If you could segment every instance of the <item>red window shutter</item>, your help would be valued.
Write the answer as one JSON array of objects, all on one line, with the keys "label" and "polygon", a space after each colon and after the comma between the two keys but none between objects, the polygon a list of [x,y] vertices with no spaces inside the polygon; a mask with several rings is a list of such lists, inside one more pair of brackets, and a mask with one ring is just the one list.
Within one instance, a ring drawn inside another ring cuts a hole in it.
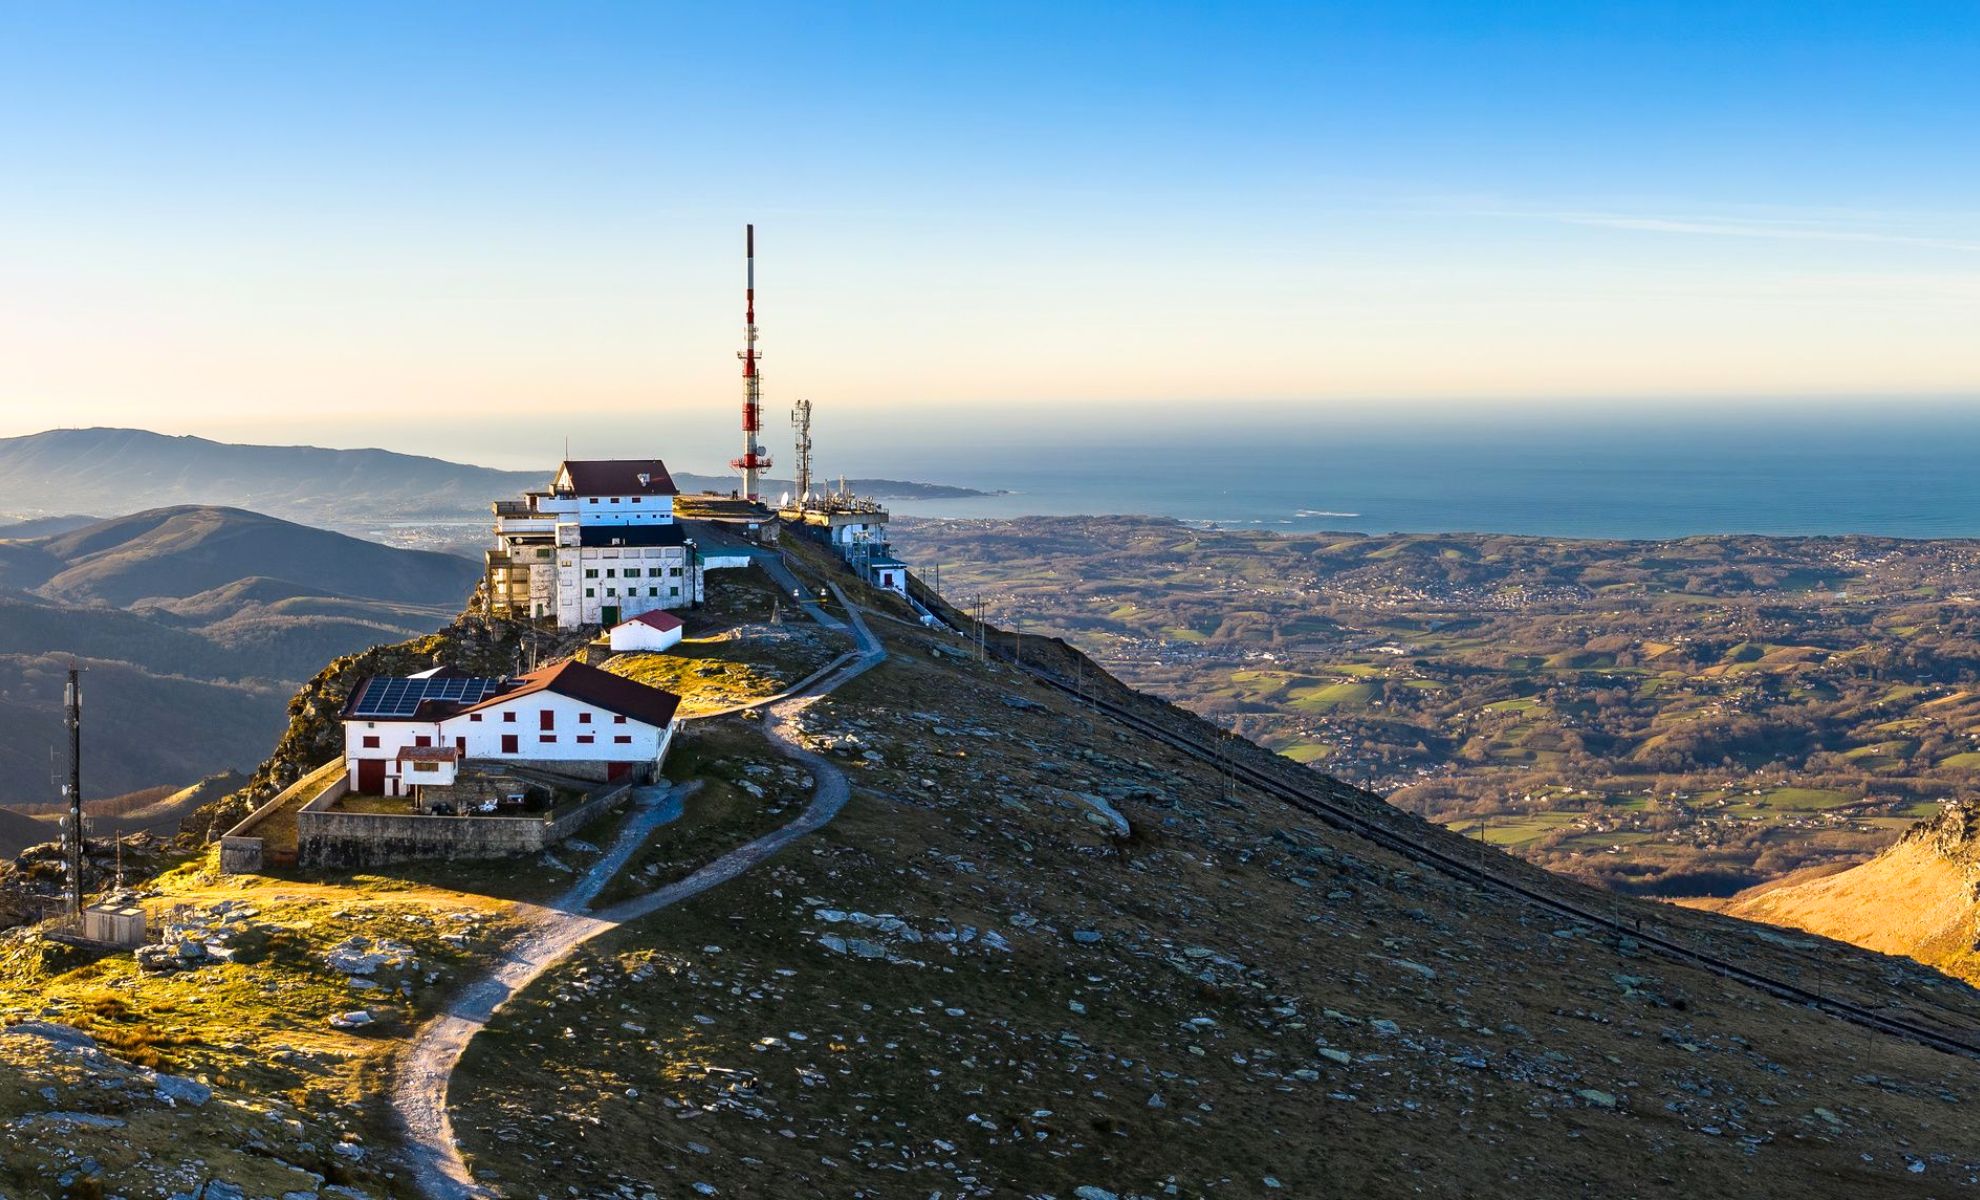
[{"label": "red window shutter", "polygon": [[365,748],[374,749],[380,747],[380,738],[376,735],[366,735],[362,737],[362,746]]},{"label": "red window shutter", "polygon": [[455,748],[458,754],[464,756],[466,751],[467,741],[466,737],[456,737],[455,742]]},{"label": "red window shutter", "polygon": [[509,754],[519,753],[518,736],[513,734],[503,734],[501,741],[502,753]]},{"label": "red window shutter", "polygon": [[595,736],[588,734],[581,734],[576,736],[576,742],[580,744],[592,744],[595,740]]},{"label": "red window shutter", "polygon": [[555,743],[557,739],[555,733],[550,734],[541,734],[538,740],[542,743]]},{"label": "red window shutter", "polygon": [[419,747],[428,747],[432,744],[431,737],[426,735],[416,735],[415,741],[415,745]]},{"label": "red window shutter", "polygon": [[592,714],[589,712],[580,712],[577,718],[579,724],[590,724],[592,720]]},{"label": "red window shutter", "polygon": [[468,715],[471,722],[478,723],[482,721],[482,713],[472,713]]},{"label": "red window shutter", "polygon": [[629,744],[632,740],[631,735],[617,735],[614,739],[615,743],[622,744]]},{"label": "red window shutter", "polygon": [[614,715],[614,724],[623,724],[627,723],[627,717],[623,715]]},{"label": "red window shutter", "polygon": [[555,714],[553,709],[542,709],[539,714],[539,729],[544,730],[552,730],[555,726]]},{"label": "red window shutter", "polygon": [[504,711],[502,715],[504,723],[514,723],[516,720],[516,715],[514,711]]}]

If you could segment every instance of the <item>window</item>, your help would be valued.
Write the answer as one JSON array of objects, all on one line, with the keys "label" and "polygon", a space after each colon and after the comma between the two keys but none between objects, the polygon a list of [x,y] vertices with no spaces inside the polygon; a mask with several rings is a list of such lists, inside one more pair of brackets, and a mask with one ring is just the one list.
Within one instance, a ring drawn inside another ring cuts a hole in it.
[{"label": "window", "polygon": [[600,502],[597,497],[587,497],[587,502],[594,505]]},{"label": "window", "polygon": [[607,568],[604,572],[605,578],[614,578],[616,574],[615,568]]},{"label": "window", "polygon": [[592,720],[592,714],[589,712],[580,712],[577,717],[578,724],[590,724]]},{"label": "window", "polygon": [[595,589],[587,587],[584,592],[585,596],[588,598],[595,596]]},{"label": "window", "polygon": [[670,598],[678,598],[680,594],[680,590],[678,586],[669,586],[669,594]]},{"label": "window", "polygon": [[616,496],[610,498],[610,503],[617,504],[621,502],[621,498]]},{"label": "window", "polygon": [[362,744],[363,748],[372,749],[380,748],[380,738],[376,735],[366,735],[362,737]]},{"label": "window", "polygon": [[595,739],[594,735],[588,734],[578,734],[575,739],[578,744],[590,744],[594,743]]},{"label": "window", "polygon": [[415,737],[415,745],[419,747],[428,747],[432,744],[430,736],[421,735]]},{"label": "window", "polygon": [[627,723],[627,718],[623,715],[614,715],[614,724],[623,724]]},{"label": "window", "polygon": [[477,723],[482,721],[482,713],[470,713],[469,718],[470,722]]},{"label": "window", "polygon": [[465,756],[467,745],[467,738],[458,736],[455,740],[455,749],[459,755]]},{"label": "window", "polygon": [[501,753],[513,755],[519,753],[518,736],[513,734],[504,734],[501,738]]},{"label": "window", "polygon": [[667,570],[670,577],[679,578],[682,574],[682,567],[672,567]]},{"label": "window", "polygon": [[551,709],[544,709],[539,711],[539,729],[547,731],[555,728],[555,712]]},{"label": "window", "polygon": [[606,596],[609,597],[616,598],[618,594],[616,587],[608,587],[606,590]]},{"label": "window", "polygon": [[636,504],[641,503],[642,498],[638,496],[630,497],[630,503]]},{"label": "window", "polygon": [[587,568],[584,574],[586,579],[596,579],[598,576],[598,569],[594,568]]},{"label": "window", "polygon": [[505,711],[502,715],[504,723],[514,723],[517,719],[516,715],[514,711]]},{"label": "window", "polygon": [[437,772],[439,769],[439,763],[420,761],[416,761],[411,764],[414,772],[425,773]]},{"label": "window", "polygon": [[539,738],[539,743],[554,743],[558,740],[555,734],[542,734]]},{"label": "window", "polygon": [[614,737],[614,742],[618,744],[630,744],[632,740],[630,735],[618,735]]},{"label": "window", "polygon": [[651,597],[657,597],[659,594],[659,589],[656,587],[650,587],[647,594]]}]

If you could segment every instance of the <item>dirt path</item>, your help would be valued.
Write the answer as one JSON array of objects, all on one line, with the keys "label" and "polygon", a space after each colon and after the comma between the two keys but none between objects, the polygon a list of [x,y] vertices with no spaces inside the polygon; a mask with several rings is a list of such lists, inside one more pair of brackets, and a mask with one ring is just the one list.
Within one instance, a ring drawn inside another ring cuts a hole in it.
[{"label": "dirt path", "polygon": [[678,817],[688,788],[646,788],[638,796],[640,808],[616,837],[612,849],[553,904],[532,915],[532,923],[483,977],[467,986],[444,1011],[421,1028],[400,1062],[389,1099],[404,1131],[406,1156],[418,1187],[431,1200],[486,1200],[499,1194],[473,1182],[455,1140],[446,1101],[452,1075],[471,1039],[512,996],[588,941],[627,922],[644,917],[742,874],[791,843],[824,826],[842,809],[850,793],[845,776],[834,764],[792,742],[784,728],[803,708],[885,659],[885,651],[849,605],[861,657],[820,681],[810,695],[783,700],[765,707],[764,734],[780,752],[807,767],[815,782],[812,798],[798,817],[774,831],[730,851],[681,880],[593,914],[588,906],[658,826]]}]

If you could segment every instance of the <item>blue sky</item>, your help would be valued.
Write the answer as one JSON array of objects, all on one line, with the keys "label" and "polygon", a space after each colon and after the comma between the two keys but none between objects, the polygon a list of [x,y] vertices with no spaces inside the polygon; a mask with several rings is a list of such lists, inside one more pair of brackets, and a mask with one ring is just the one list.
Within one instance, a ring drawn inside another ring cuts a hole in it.
[{"label": "blue sky", "polygon": [[736,395],[741,223],[759,224],[766,387],[773,412],[808,394],[842,431],[987,429],[1076,413],[1089,424],[1196,421],[1254,409],[1318,421],[1430,404],[1477,413],[1534,402],[1637,409],[1740,397],[1962,395],[1980,390],[1980,210],[1971,135],[1980,112],[1980,10],[1970,5],[758,5],[722,11],[648,4],[0,4],[0,435],[75,422],[129,424],[255,440],[387,445],[518,462],[546,435],[607,439],[618,421],[666,431],[702,463],[726,452]]}]

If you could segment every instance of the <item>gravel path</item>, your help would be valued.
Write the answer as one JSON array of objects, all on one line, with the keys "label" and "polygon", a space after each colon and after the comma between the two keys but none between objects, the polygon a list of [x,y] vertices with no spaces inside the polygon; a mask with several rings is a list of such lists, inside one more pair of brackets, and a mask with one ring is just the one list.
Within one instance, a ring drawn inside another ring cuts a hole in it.
[{"label": "gravel path", "polygon": [[446,1100],[451,1077],[472,1038],[510,998],[592,938],[737,877],[792,842],[824,826],[842,809],[850,793],[846,778],[834,764],[792,742],[783,727],[806,706],[884,660],[885,651],[849,604],[861,657],[818,682],[812,693],[765,706],[764,734],[780,752],[811,770],[815,783],[812,797],[799,817],[770,833],[736,848],[679,881],[593,914],[589,905],[656,828],[678,818],[692,786],[641,788],[635,795],[639,807],[602,858],[553,903],[529,914],[530,924],[484,976],[465,987],[443,1011],[420,1029],[400,1063],[389,1098],[404,1132],[406,1157],[421,1191],[432,1200],[487,1200],[499,1194],[473,1182],[455,1140]]}]

